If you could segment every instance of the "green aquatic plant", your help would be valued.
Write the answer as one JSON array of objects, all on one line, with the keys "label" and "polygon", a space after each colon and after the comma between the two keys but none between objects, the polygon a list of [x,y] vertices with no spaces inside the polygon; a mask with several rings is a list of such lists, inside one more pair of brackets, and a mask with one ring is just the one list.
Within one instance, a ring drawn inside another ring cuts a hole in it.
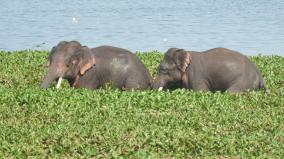
[{"label": "green aquatic plant", "polygon": [[[47,70],[46,64],[47,51],[32,51],[28,50],[15,52],[0,52],[0,158],[23,158],[32,157],[41,158],[45,157],[56,158],[77,158],[81,157],[90,158],[171,158],[223,158],[227,157],[246,158],[283,158],[284,152],[284,58],[280,56],[256,56],[250,57],[260,70],[266,82],[267,91],[249,92],[236,94],[201,92],[195,92],[183,89],[159,92],[154,90],[138,91],[122,91],[110,88],[93,90],[71,88],[65,80],[61,89],[50,88],[45,90],[38,88]],[[136,53],[150,71],[154,77],[157,68],[164,55],[159,52]]]}]

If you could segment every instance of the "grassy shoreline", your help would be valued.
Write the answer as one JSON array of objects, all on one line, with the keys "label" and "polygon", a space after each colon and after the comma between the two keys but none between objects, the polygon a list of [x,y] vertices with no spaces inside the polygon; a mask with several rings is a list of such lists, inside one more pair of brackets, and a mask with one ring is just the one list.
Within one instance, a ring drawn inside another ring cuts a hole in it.
[{"label": "grassy shoreline", "polygon": [[[40,157],[93,157],[100,158],[121,157],[144,158],[148,157],[157,158],[171,157],[180,158],[196,157],[207,158],[235,157],[246,158],[258,157],[263,158],[280,158],[284,156],[284,57],[278,56],[254,56],[249,58],[257,65],[264,77],[266,84],[267,92],[251,92],[232,95],[224,93],[194,92],[182,89],[171,91],[160,92],[148,90],[144,91],[122,91],[110,89],[93,91],[85,89],[74,89],[64,84],[62,89],[57,90],[53,88],[44,91],[38,87],[46,71],[45,63],[48,51],[19,51],[10,53],[0,51],[0,139],[2,143],[0,147],[0,158],[15,157],[25,158],[29,156]],[[164,55],[155,51],[145,53],[138,53],[139,57],[154,76],[158,65]]]}]

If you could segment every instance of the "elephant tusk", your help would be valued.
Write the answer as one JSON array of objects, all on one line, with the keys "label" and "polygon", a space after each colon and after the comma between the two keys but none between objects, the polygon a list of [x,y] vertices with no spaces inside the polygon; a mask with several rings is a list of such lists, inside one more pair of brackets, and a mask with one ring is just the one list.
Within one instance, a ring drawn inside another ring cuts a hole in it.
[{"label": "elephant tusk", "polygon": [[163,89],[163,87],[159,87],[158,91],[162,91]]},{"label": "elephant tusk", "polygon": [[57,83],[56,88],[58,89],[60,86],[62,82],[62,77],[60,77]]}]

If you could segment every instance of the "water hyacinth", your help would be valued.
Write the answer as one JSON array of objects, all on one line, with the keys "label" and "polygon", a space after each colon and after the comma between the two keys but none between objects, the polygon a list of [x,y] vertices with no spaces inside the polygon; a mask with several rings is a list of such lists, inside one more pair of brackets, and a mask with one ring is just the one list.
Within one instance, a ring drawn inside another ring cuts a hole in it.
[{"label": "water hyacinth", "polygon": [[[79,157],[112,158],[164,158],[169,157],[178,158],[203,157],[218,158],[226,157],[247,158],[257,157],[264,158],[280,158],[284,156],[284,97],[284,58],[280,56],[255,56],[250,58],[258,67],[263,75],[266,82],[267,91],[247,92],[236,94],[201,92],[195,92],[183,89],[159,91],[150,90],[144,91],[122,91],[109,87],[97,90],[79,89],[70,88],[68,84],[64,79],[60,89],[55,88],[55,82],[53,87],[45,90],[39,88],[40,84],[47,69],[45,65],[48,52],[27,50],[15,52],[0,52],[0,141],[0,158],[25,158],[29,156],[40,158],[46,157],[57,158],[75,158]],[[139,57],[154,76],[156,75],[156,70],[163,57],[162,53],[156,51],[152,52],[137,53]]]}]

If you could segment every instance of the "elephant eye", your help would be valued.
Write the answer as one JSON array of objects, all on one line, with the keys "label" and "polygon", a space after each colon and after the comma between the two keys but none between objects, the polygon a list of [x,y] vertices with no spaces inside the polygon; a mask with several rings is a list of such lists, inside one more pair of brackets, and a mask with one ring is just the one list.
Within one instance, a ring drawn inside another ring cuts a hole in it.
[{"label": "elephant eye", "polygon": [[159,73],[166,74],[167,74],[167,70],[163,68],[160,68]]}]

